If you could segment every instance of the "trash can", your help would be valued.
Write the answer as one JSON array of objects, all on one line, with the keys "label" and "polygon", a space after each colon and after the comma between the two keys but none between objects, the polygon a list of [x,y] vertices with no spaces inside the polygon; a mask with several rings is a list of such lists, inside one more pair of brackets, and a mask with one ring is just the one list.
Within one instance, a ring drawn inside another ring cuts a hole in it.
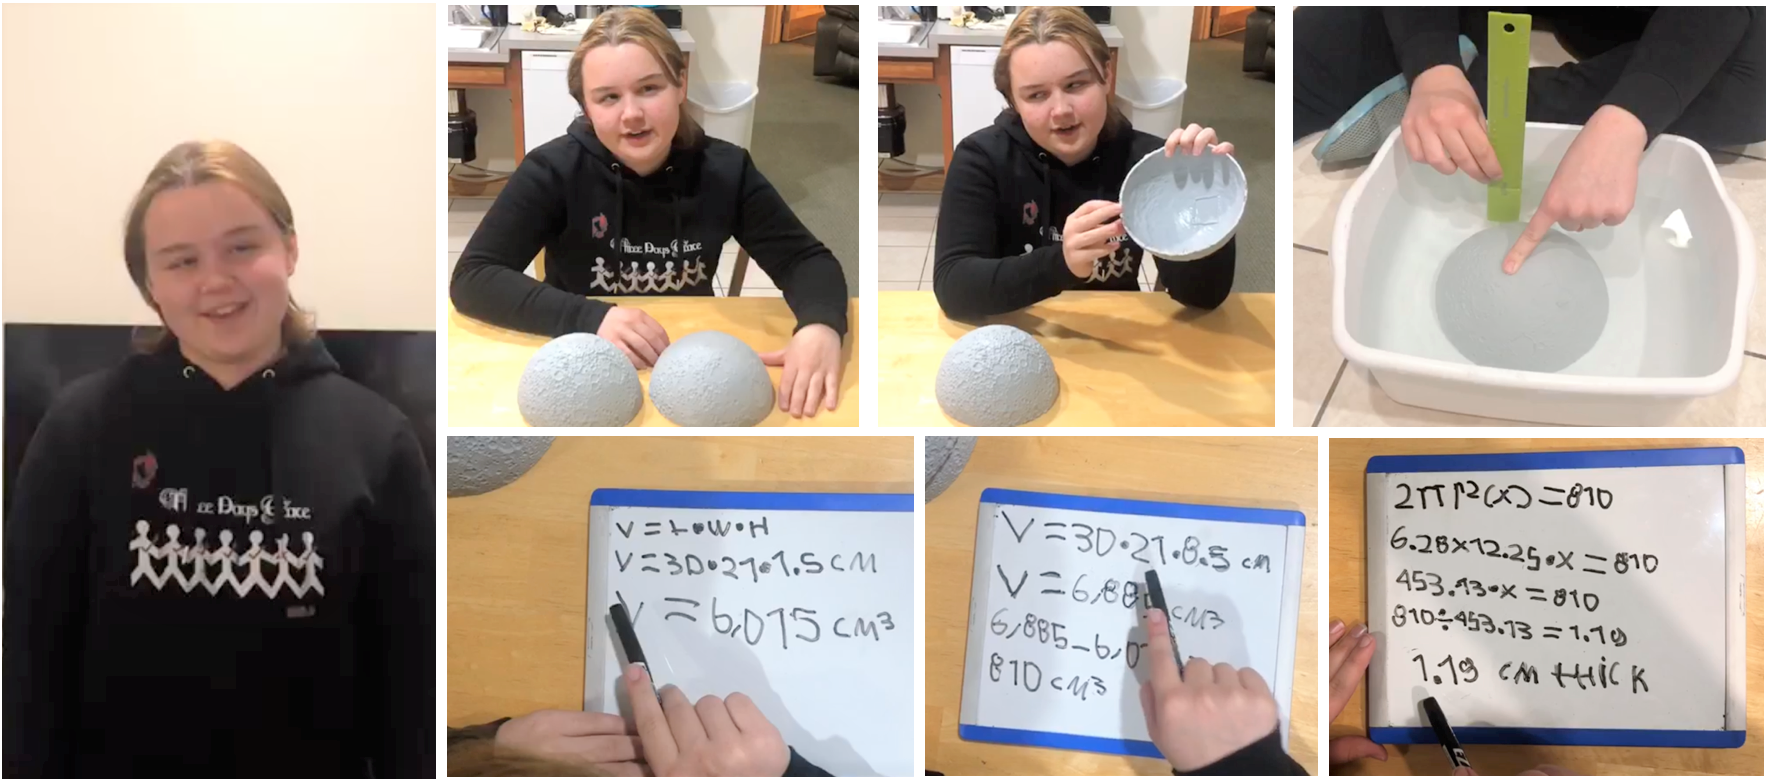
[{"label": "trash can", "polygon": [[1117,83],[1117,95],[1130,104],[1128,115],[1134,129],[1164,138],[1182,126],[1182,106],[1185,89],[1185,82],[1175,79],[1156,79],[1134,80],[1120,78]]},{"label": "trash can", "polygon": [[689,113],[702,127],[708,135],[747,148],[750,141],[755,100],[758,94],[758,86],[737,82],[702,83],[690,81],[688,92]]}]

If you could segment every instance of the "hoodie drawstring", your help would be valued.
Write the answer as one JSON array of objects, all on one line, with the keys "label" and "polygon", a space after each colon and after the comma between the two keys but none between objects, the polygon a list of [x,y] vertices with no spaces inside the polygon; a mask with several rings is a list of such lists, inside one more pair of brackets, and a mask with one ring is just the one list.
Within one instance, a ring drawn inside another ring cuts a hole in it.
[{"label": "hoodie drawstring", "polygon": [[614,221],[611,232],[612,238],[611,265],[610,269],[618,281],[620,269],[625,259],[622,244],[624,220],[624,184],[621,164],[616,162],[609,164],[615,178],[615,206]]},{"label": "hoodie drawstring", "polygon": [[1042,200],[1037,204],[1040,216],[1040,238],[1047,239],[1050,234],[1050,212],[1053,207],[1053,201],[1051,177],[1052,176],[1048,160],[1048,154],[1044,152],[1039,152],[1038,160],[1042,169],[1042,174],[1044,189]]},{"label": "hoodie drawstring", "polygon": [[687,270],[680,252],[680,246],[685,240],[683,235],[679,192],[673,180],[675,170],[673,166],[665,167],[666,183],[669,187],[670,199],[670,209],[673,219],[673,224],[671,236],[671,256],[676,262],[676,266],[682,274],[684,279],[687,277]]}]

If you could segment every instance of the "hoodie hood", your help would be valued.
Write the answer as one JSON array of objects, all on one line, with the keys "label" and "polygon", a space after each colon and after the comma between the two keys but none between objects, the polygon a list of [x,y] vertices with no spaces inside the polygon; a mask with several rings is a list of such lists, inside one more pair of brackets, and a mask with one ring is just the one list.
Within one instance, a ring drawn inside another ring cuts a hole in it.
[{"label": "hoodie hood", "polygon": [[[1068,215],[1090,200],[1118,201],[1123,179],[1140,155],[1136,148],[1145,144],[1144,138],[1153,138],[1124,127],[1103,130],[1090,156],[1072,165],[1065,164],[1053,153],[1040,146],[1030,136],[1018,114],[1010,108],[999,113],[992,126],[1005,139],[1008,181],[1002,192],[1012,199],[1011,205],[1020,215],[1010,249],[1028,251],[1062,242],[1061,229]],[[1126,236],[1121,237],[1118,251],[1101,261],[1085,286],[1096,288],[1119,288],[1125,278],[1133,290],[1143,251]]]}]

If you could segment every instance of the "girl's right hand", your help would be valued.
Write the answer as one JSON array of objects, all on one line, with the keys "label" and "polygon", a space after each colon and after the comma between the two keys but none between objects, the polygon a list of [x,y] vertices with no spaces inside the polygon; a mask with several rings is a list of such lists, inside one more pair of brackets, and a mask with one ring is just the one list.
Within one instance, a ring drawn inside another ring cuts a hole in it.
[{"label": "girl's right hand", "polygon": [[1452,175],[1458,170],[1484,185],[1502,177],[1502,171],[1488,137],[1485,117],[1474,89],[1461,69],[1453,65],[1438,65],[1423,72],[1412,82],[1410,95],[1401,123],[1402,139],[1412,161],[1426,163],[1443,175]]},{"label": "girl's right hand", "polygon": [[691,705],[682,690],[670,684],[654,695],[649,674],[637,664],[628,666],[623,676],[645,760],[655,776],[782,776],[790,762],[790,751],[779,732],[747,696],[737,692],[724,699],[708,695]]},{"label": "girl's right hand", "polygon": [[1063,228],[1062,243],[1064,258],[1069,269],[1076,277],[1084,279],[1093,276],[1097,259],[1110,255],[1117,247],[1110,240],[1125,234],[1121,220],[1114,221],[1121,213],[1121,204],[1103,200],[1093,200],[1083,204],[1067,217]]},{"label": "girl's right hand", "polygon": [[662,352],[670,345],[669,337],[661,324],[640,309],[616,306],[609,309],[596,333],[627,355],[635,369],[643,369],[653,366]]}]

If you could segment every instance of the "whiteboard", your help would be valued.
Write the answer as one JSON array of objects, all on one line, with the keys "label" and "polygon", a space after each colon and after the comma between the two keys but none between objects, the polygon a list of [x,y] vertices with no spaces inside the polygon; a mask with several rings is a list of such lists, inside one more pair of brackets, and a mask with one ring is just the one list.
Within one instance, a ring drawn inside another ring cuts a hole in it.
[{"label": "whiteboard", "polygon": [[905,776],[914,773],[914,672],[919,620],[915,606],[913,494],[887,495],[696,492],[600,489],[591,498],[584,710],[632,715],[619,677],[624,661],[607,609],[624,602],[657,685],[677,684],[690,698],[741,692],[753,699],[794,750],[834,775]]},{"label": "whiteboard", "polygon": [[1369,625],[1379,638],[1367,678],[1370,738],[1381,743],[1437,743],[1417,704],[1433,694],[1464,743],[1516,743],[1665,746],[1742,746],[1744,734],[1744,459],[1734,448],[1371,458],[1366,471]]},{"label": "whiteboard", "polygon": [[1286,744],[1306,521],[1300,512],[1072,496],[986,488],[981,494],[959,729],[962,739],[1161,758],[1147,731],[1139,699],[1139,685],[1148,678],[1146,633],[1140,626],[1141,583],[1150,569],[1158,572],[1183,661],[1195,656],[1257,670],[1272,688]]}]

